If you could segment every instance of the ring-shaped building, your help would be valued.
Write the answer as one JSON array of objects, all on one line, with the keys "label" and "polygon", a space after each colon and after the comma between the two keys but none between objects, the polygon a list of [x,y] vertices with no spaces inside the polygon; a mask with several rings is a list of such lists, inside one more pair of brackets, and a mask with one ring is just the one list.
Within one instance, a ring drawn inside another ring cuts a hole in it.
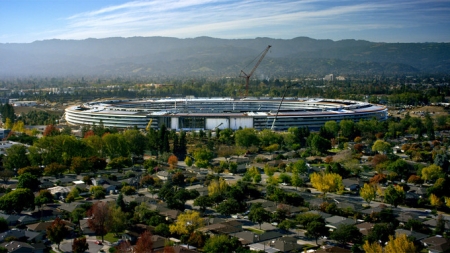
[{"label": "ring-shaped building", "polygon": [[307,127],[312,130],[318,130],[325,122],[333,120],[338,122],[345,119],[357,122],[362,119],[376,119],[382,121],[387,120],[388,112],[386,106],[357,101],[316,98],[247,98],[243,99],[223,98],[168,98],[163,99],[106,100],[90,102],[79,105],[71,106],[65,109],[65,120],[72,125],[97,125],[102,124],[106,127],[124,128],[137,127],[144,130],[147,126],[158,128],[164,124],[168,129],[183,130],[209,130],[230,128],[236,130],[240,128],[271,129],[282,132],[290,127]]}]

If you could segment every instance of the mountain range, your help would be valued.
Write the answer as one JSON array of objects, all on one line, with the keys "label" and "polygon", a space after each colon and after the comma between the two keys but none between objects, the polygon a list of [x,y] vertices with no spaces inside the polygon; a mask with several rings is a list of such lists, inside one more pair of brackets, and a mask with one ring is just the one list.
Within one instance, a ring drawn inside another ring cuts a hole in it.
[{"label": "mountain range", "polygon": [[198,76],[237,77],[242,69],[248,74],[256,63],[261,53],[268,45],[272,46],[253,76],[261,78],[308,76],[329,74],[342,75],[440,74],[450,72],[450,43],[383,43],[358,40],[318,40],[305,37],[286,39],[257,38],[253,39],[220,39],[208,37],[200,37],[188,39],[182,39],[166,37],[133,37],[129,38],[117,38],[74,40],[48,40],[29,43],[12,43],[0,44],[0,77],[25,76],[98,76],[185,77]]}]

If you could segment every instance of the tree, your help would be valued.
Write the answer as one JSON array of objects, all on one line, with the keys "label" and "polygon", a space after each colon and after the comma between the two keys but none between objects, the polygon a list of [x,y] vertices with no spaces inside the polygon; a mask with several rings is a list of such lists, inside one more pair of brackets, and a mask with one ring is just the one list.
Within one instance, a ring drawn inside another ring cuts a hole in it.
[{"label": "tree", "polygon": [[392,236],[389,237],[389,241],[386,246],[385,249],[385,253],[407,253],[416,252],[416,248],[413,242],[412,242],[407,238],[406,234],[398,234],[394,240],[394,237]]},{"label": "tree", "polygon": [[24,173],[18,177],[18,181],[17,188],[27,188],[31,190],[32,191],[37,191],[39,188],[40,183],[39,179],[35,176],[29,173]]},{"label": "tree", "polygon": [[78,238],[75,238],[72,245],[72,251],[76,253],[83,253],[89,249],[89,245],[86,240],[86,237],[82,237]]},{"label": "tree", "polygon": [[86,215],[86,210],[80,207],[78,207],[74,209],[70,214],[71,221],[74,223],[77,223],[79,227],[81,227],[80,222]]},{"label": "tree", "polygon": [[91,186],[90,188],[90,192],[93,194],[95,199],[100,199],[104,198],[106,194],[105,189],[101,186]]},{"label": "tree", "polygon": [[228,185],[224,179],[222,178],[218,179],[220,180],[215,180],[211,181],[210,185],[208,185],[208,195],[211,197],[218,196],[216,195],[221,195],[227,190],[228,186]]},{"label": "tree", "polygon": [[19,214],[25,209],[34,209],[34,198],[35,198],[33,193],[30,189],[26,188],[20,188],[5,194],[1,197],[0,198],[0,210],[4,210],[5,212],[9,214],[15,212]]},{"label": "tree", "polygon": [[38,178],[41,177],[42,177],[43,172],[41,167],[36,166],[29,166],[22,168],[17,171],[17,173],[19,176],[25,173],[29,173],[33,175]]},{"label": "tree", "polygon": [[23,168],[29,165],[29,161],[26,157],[27,150],[25,146],[20,144],[15,144],[10,147],[10,148],[6,149],[6,155],[3,159],[3,165],[5,169],[10,170],[18,169]]},{"label": "tree", "polygon": [[304,182],[302,178],[301,179],[298,173],[293,173],[292,177],[291,178],[291,182],[292,186],[295,186],[297,191],[297,187],[299,187],[303,186]]},{"label": "tree", "polygon": [[421,173],[421,178],[426,181],[433,181],[438,179],[439,178],[443,177],[443,173],[441,167],[438,166],[434,164],[431,165],[426,167],[422,169]]},{"label": "tree", "polygon": [[168,163],[171,169],[173,169],[177,168],[178,163],[178,159],[175,155],[171,155],[168,159]]},{"label": "tree", "polygon": [[49,124],[51,125],[47,125],[45,129],[44,128],[43,136],[55,136],[60,134],[59,128],[58,130],[53,124]]},{"label": "tree", "polygon": [[40,208],[44,205],[49,203],[53,203],[53,197],[49,191],[47,190],[40,190],[39,194],[35,197],[34,201],[35,205],[39,207]]},{"label": "tree", "polygon": [[135,129],[127,129],[123,134],[125,138],[127,141],[128,146],[131,153],[138,156],[143,156],[146,146],[146,144],[148,141],[147,137],[140,132],[139,130]]},{"label": "tree", "polygon": [[139,253],[152,253],[153,251],[152,247],[153,247],[152,235],[148,230],[140,234],[140,235],[138,239],[134,248],[134,252]]},{"label": "tree", "polygon": [[316,243],[317,245],[317,240],[320,236],[324,236],[328,234],[328,228],[326,227],[324,222],[314,221],[313,221],[309,223],[308,224],[306,228],[307,232],[306,233],[307,236],[315,238]]},{"label": "tree", "polygon": [[238,247],[239,249],[239,244],[240,244],[237,238],[235,237],[230,238],[226,235],[218,235],[220,236],[215,236],[210,238],[206,241],[205,245],[203,248],[203,252],[207,253],[228,252],[228,253],[235,252]]},{"label": "tree", "polygon": [[341,224],[331,234],[331,239],[335,240],[342,244],[352,243],[357,244],[361,243],[363,239],[363,236],[359,230],[355,225],[351,224]]},{"label": "tree", "polygon": [[191,158],[188,156],[187,156],[184,161],[188,167],[191,167],[193,163]]},{"label": "tree", "polygon": [[88,158],[80,157],[73,157],[71,161],[70,170],[78,175],[83,172],[89,170],[89,169],[91,166],[91,165]]},{"label": "tree", "polygon": [[248,148],[254,145],[257,146],[259,143],[259,139],[257,135],[256,130],[252,128],[244,128],[246,129],[237,130],[234,135],[235,137],[235,139],[236,145],[241,146]]},{"label": "tree", "polygon": [[366,239],[367,239],[369,243],[380,242],[384,245],[389,239],[389,236],[394,234],[395,230],[394,226],[390,223],[378,223],[373,226],[373,227],[371,231],[369,231],[368,235]]},{"label": "tree", "polygon": [[367,253],[383,253],[383,249],[381,245],[379,243],[375,242],[376,243],[371,243],[367,240],[366,240],[363,246],[364,251]]},{"label": "tree", "polygon": [[311,148],[316,151],[321,153],[325,153],[327,150],[331,148],[331,142],[318,134],[311,134],[308,138],[308,142]]},{"label": "tree", "polygon": [[14,177],[15,174],[14,171],[7,169],[3,169],[5,170],[0,171],[0,177],[5,184],[10,180],[10,178]]},{"label": "tree", "polygon": [[435,156],[434,163],[434,164],[440,167],[441,167],[444,172],[447,172],[449,168],[449,156],[446,154],[438,154]]},{"label": "tree", "polygon": [[292,164],[292,172],[298,174],[303,174],[307,173],[308,169],[307,165],[305,161],[300,159],[301,160],[299,160]]},{"label": "tree", "polygon": [[398,186],[394,186],[390,185],[385,189],[384,194],[386,202],[396,207],[404,201],[405,197],[405,193],[402,187],[397,185]]},{"label": "tree", "polygon": [[231,198],[229,198],[219,204],[216,209],[217,211],[218,212],[224,215],[229,215],[234,214],[240,211],[241,210],[241,206],[239,202],[235,199]]},{"label": "tree", "polygon": [[88,210],[87,215],[88,217],[92,217],[88,220],[88,225],[90,229],[96,233],[98,235],[102,237],[102,243],[104,240],[104,235],[106,235],[108,231],[107,229],[107,225],[109,218],[110,213],[108,204],[104,202],[99,201],[95,203],[94,203],[90,209]]},{"label": "tree", "polygon": [[60,243],[66,236],[68,234],[68,230],[64,222],[58,217],[57,217],[47,229],[46,232],[47,232],[47,236],[50,240],[58,245],[58,249],[59,249]]},{"label": "tree", "polygon": [[68,168],[64,165],[57,163],[52,163],[48,165],[44,168],[44,171],[47,176],[48,175],[58,176],[65,172],[67,169]]},{"label": "tree", "polygon": [[177,219],[177,221],[169,226],[170,232],[173,233],[181,235],[187,235],[191,233],[195,230],[199,228],[204,226],[204,221],[203,219],[198,212],[189,210],[184,213],[180,214]]},{"label": "tree", "polygon": [[322,192],[323,192],[324,197],[325,199],[326,194],[330,192],[342,192],[344,188],[343,184],[342,183],[342,178],[340,175],[333,173],[314,173],[310,175],[310,177],[311,183],[313,187]]},{"label": "tree", "polygon": [[372,147],[372,151],[374,151],[385,154],[390,152],[391,151],[391,147],[389,143],[385,141],[381,140],[376,140]]},{"label": "tree", "polygon": [[376,190],[374,186],[370,184],[366,184],[366,182],[363,187],[360,190],[360,195],[369,205],[371,201],[375,199],[376,195]]},{"label": "tree", "polygon": [[115,205],[115,203],[112,203],[108,205],[108,219],[106,225],[108,231],[114,233],[116,236],[126,228],[126,215],[127,214],[122,211],[121,207]]},{"label": "tree", "polygon": [[443,204],[442,200],[434,194],[430,194],[429,198],[430,202],[431,205],[436,208],[440,208]]},{"label": "tree", "polygon": [[200,196],[194,200],[194,206],[199,206],[201,211],[203,212],[205,211],[207,207],[211,207],[213,203],[211,198],[208,196]]},{"label": "tree", "polygon": [[249,212],[248,217],[250,220],[259,224],[261,229],[261,224],[265,221],[267,221],[270,217],[269,213],[262,207],[261,203],[257,203],[252,205]]},{"label": "tree", "polygon": [[8,222],[2,217],[0,217],[0,233],[2,233],[8,230],[9,230]]},{"label": "tree", "polygon": [[110,169],[117,170],[121,170],[126,167],[131,166],[131,162],[130,158],[126,157],[117,157],[112,159],[111,159],[109,163],[108,162],[108,166]]}]

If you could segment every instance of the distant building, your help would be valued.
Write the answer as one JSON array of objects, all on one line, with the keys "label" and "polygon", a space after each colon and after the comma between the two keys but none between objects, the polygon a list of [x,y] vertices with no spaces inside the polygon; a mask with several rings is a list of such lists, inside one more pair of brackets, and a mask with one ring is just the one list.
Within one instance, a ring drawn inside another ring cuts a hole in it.
[{"label": "distant building", "polygon": [[323,79],[325,81],[334,81],[334,75],[332,74],[328,74],[330,75],[326,75]]},{"label": "distant building", "polygon": [[32,106],[36,106],[37,104],[37,102],[35,101],[15,101],[11,104],[14,106],[27,106],[31,107]]},{"label": "distant building", "polygon": [[0,128],[0,140],[2,140],[6,138],[11,131],[10,129],[6,129]]}]

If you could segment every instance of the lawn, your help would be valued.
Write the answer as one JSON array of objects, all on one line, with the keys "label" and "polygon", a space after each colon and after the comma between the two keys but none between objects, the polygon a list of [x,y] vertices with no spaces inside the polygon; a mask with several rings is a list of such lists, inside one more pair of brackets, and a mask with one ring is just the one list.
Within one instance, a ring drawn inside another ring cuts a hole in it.
[{"label": "lawn", "polygon": [[260,235],[264,233],[264,231],[262,230],[257,229],[253,228],[245,228],[248,230],[256,234]]},{"label": "lawn", "polygon": [[[112,243],[117,242],[120,238],[121,240],[121,235],[120,233],[118,237],[117,237],[112,233],[108,233],[104,236],[104,240],[109,242]],[[101,240],[101,236],[97,236],[97,239],[100,240]]]}]

